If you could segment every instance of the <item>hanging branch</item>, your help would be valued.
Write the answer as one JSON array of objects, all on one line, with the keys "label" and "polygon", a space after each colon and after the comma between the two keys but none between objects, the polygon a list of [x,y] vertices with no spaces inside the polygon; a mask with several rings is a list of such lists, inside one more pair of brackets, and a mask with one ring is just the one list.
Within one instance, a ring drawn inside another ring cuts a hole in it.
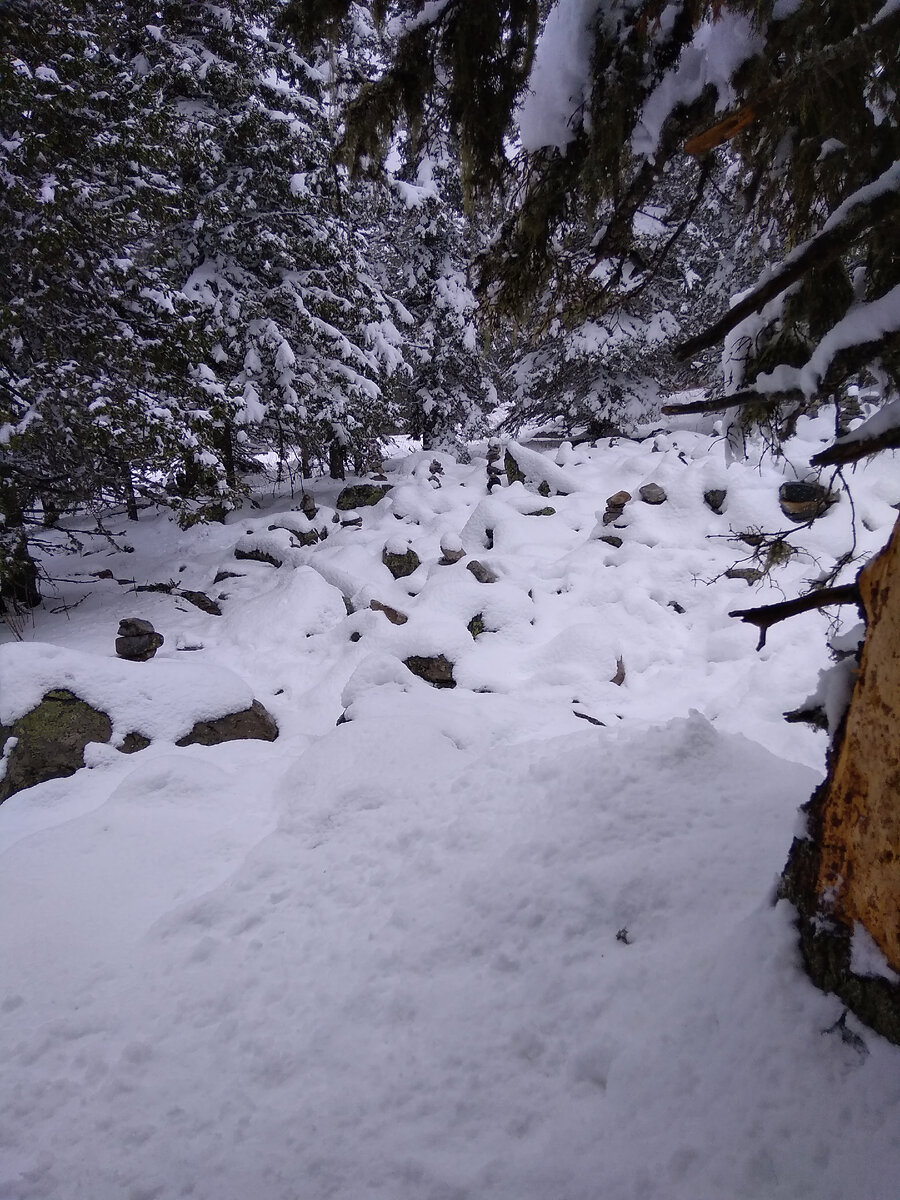
[{"label": "hanging branch", "polygon": [[843,465],[856,462],[864,458],[885,450],[900,449],[900,426],[886,431],[878,435],[849,442],[837,442],[812,457],[810,461],[813,466]]},{"label": "hanging branch", "polygon": [[[751,291],[703,332],[674,346],[673,353],[676,360],[682,361],[718,343],[742,321],[762,308],[813,269],[827,265],[841,256],[852,243],[877,224],[900,220],[900,193],[894,188],[888,188],[867,201],[852,202],[852,197],[845,202],[849,207],[842,218],[828,225],[793,254],[766,280]],[[885,175],[898,174],[896,163]]]},{"label": "hanging branch", "polygon": [[664,405],[661,410],[663,415],[685,415],[699,413],[717,412],[753,404],[758,404],[766,409],[777,408],[781,403],[805,400],[804,393],[796,389],[791,390],[762,393],[750,390],[735,393],[729,396],[680,404]]},{"label": "hanging branch", "polygon": [[794,599],[774,604],[748,609],[731,611],[728,615],[760,628],[760,636],[756,649],[760,650],[765,646],[768,629],[776,623],[808,611],[817,610],[831,605],[853,603],[861,606],[861,597],[857,583],[828,588],[821,588]]},{"label": "hanging branch", "polygon": [[792,92],[808,87],[810,75],[826,68],[832,73],[848,69],[871,57],[871,35],[888,38],[896,31],[900,31],[900,9],[885,4],[881,17],[857,28],[851,35],[812,58],[800,63],[794,71],[778,80],[769,88],[742,104],[711,127],[690,138],[684,145],[685,152],[693,156],[698,156],[733,139],[757,118],[788,98]]}]

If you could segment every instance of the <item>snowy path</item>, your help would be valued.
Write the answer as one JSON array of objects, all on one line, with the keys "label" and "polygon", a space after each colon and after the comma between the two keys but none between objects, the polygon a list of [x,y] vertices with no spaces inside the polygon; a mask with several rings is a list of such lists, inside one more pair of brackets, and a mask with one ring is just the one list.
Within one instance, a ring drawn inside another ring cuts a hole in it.
[{"label": "snowy path", "polygon": [[[190,766],[169,756],[130,771],[100,809],[19,844],[4,857],[2,908],[43,916],[59,940],[30,957],[24,929],[17,973],[6,972],[5,1017],[17,1024],[5,1070],[16,1080],[5,1122],[3,1196],[268,1198],[379,1196],[594,1200],[598,1197],[890,1197],[900,1153],[885,1161],[884,1099],[900,1102],[900,1052],[867,1059],[821,1032],[839,1015],[836,1003],[810,989],[797,969],[788,914],[767,904],[801,798],[816,778],[698,717],[629,737],[592,731],[479,760],[413,719],[402,729],[366,720],[338,728],[280,779],[274,823],[254,805],[248,770],[235,780],[198,754]],[[106,837],[135,852],[143,894],[130,897],[122,857],[97,874],[97,845]],[[36,884],[45,860],[73,863],[49,894]],[[155,796],[164,790],[178,800],[177,812],[160,832]],[[271,750],[256,765],[257,776],[278,768]],[[47,910],[66,912],[64,928]]]},{"label": "snowy path", "polygon": [[[789,909],[772,903],[774,885],[817,771],[761,746],[796,734],[777,723],[784,682],[821,631],[768,659],[708,655],[734,644],[715,589],[705,588],[689,634],[664,655],[672,610],[634,594],[644,543],[604,585],[609,607],[599,601],[595,544],[562,537],[563,566],[547,555],[546,524],[531,519],[531,558],[501,559],[530,579],[566,579],[537,606],[544,622],[522,621],[511,590],[505,602],[510,633],[502,653],[483,643],[468,669],[513,678],[506,695],[398,687],[383,662],[396,630],[375,613],[340,618],[342,632],[302,633],[310,613],[284,591],[288,568],[249,575],[260,598],[239,600],[222,621],[186,612],[218,656],[266,696],[283,727],[279,741],[180,750],[161,742],[131,759],[100,747],[93,770],[16,795],[0,809],[0,1022],[3,1062],[0,1179],[2,1200],[541,1200],[895,1200],[900,1169],[900,1051],[865,1031],[863,1051],[825,1032],[841,1013],[839,1002],[814,990],[800,971]],[[600,639],[615,618],[630,636],[626,687],[590,683],[584,615],[593,606]],[[99,652],[117,596],[62,623],[46,618],[39,635]],[[665,601],[694,549],[695,527],[682,519],[680,538],[650,583]],[[604,729],[571,719],[572,696],[610,721]],[[214,570],[223,550],[198,542],[195,570]],[[427,601],[447,629],[454,589]],[[707,694],[709,715],[670,716]],[[284,638],[284,613],[295,613],[299,640]],[[342,688],[352,720],[334,728]],[[362,563],[359,538],[336,564]],[[442,567],[417,598],[453,577]],[[460,528],[473,509],[459,501],[452,513]],[[361,648],[346,637],[354,622],[365,631]],[[795,741],[797,760],[808,756],[807,734]],[[757,741],[732,732],[744,719]]]}]

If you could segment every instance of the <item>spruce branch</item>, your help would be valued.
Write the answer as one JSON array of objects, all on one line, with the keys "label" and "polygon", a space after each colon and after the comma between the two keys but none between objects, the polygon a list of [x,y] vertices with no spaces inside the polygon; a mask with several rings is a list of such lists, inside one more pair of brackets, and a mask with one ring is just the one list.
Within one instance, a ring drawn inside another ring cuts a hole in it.
[{"label": "spruce branch", "polygon": [[[825,229],[788,257],[780,267],[703,332],[674,346],[673,354],[677,361],[683,361],[718,343],[744,319],[761,309],[812,270],[822,268],[843,255],[851,245],[877,225],[900,220],[900,192],[895,187],[879,192],[870,199],[852,203],[852,197],[845,202],[847,206],[842,218],[828,222]],[[897,163],[890,170],[897,175]]]}]

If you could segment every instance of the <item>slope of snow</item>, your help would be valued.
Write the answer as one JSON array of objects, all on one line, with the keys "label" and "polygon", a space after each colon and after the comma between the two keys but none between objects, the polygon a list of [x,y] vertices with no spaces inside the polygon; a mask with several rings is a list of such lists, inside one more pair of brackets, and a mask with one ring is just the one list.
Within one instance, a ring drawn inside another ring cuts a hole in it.
[{"label": "slope of snow", "polygon": [[[279,740],[176,749],[167,731],[137,756],[89,746],[87,769],[12,796],[0,809],[0,1050],[3,1056],[0,1197],[16,1200],[247,1200],[552,1200],[894,1199],[900,1162],[900,1051],[858,1025],[863,1051],[831,1032],[842,1005],[813,988],[800,969],[790,910],[772,897],[803,803],[822,774],[825,736],[781,719],[811,691],[827,658],[828,615],[812,613],[772,630],[765,651],[727,611],[792,595],[852,546],[871,554],[888,538],[900,483],[890,455],[859,466],[846,497],[795,539],[804,549],[755,590],[722,572],[752,552],[734,534],[785,528],[776,494],[832,436],[833,414],[803,421],[785,460],[728,461],[721,438],[675,428],[595,447],[562,445],[548,456],[572,491],[544,499],[520,484],[487,490],[484,458],[459,466],[444,455],[437,488],[429,454],[411,453],[386,465],[393,490],[354,527],[330,521],[338,485],[319,479],[309,485],[330,533],[319,545],[293,549],[283,567],[233,558],[233,550],[300,520],[289,496],[262,496],[228,525],[181,531],[164,516],[121,527],[134,552],[113,552],[104,539],[57,571],[68,612],[37,611],[25,645],[1,648],[18,710],[50,680],[46,662],[95,664],[97,690],[116,692],[118,676],[184,678],[172,712],[206,694],[217,674],[264,702],[279,723]],[[109,656],[121,616],[148,617],[167,639],[153,663],[119,664]],[[114,579],[177,582],[218,597],[224,616],[209,616],[172,595],[130,591]],[[406,670],[403,658],[433,653],[452,659],[456,688],[436,690]],[[380,556],[395,540],[420,555],[415,573],[395,581]],[[607,496],[631,492],[621,519],[603,526]],[[708,488],[728,489],[721,517],[703,503]],[[659,507],[637,499],[647,481],[669,493]],[[441,543],[467,551],[460,563],[441,565]],[[477,558],[498,580],[481,584],[466,567]],[[395,626],[371,599],[408,617]]]}]

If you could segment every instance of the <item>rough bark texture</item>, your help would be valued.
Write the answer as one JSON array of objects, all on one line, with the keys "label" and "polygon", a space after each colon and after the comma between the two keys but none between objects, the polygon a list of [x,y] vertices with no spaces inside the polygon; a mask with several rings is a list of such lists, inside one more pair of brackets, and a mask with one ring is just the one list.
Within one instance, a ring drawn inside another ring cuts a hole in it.
[{"label": "rough bark texture", "polygon": [[860,1016],[893,1041],[900,1043],[900,986],[881,977],[855,977],[850,970],[851,933],[858,921],[877,944],[891,969],[900,973],[900,684],[900,520],[887,547],[863,569],[857,581],[868,624],[858,675],[847,712],[832,747],[827,778],[806,806],[810,838],[794,841],[784,878],[781,893],[794,902],[800,913],[801,944],[808,969],[817,983],[841,996]]}]

